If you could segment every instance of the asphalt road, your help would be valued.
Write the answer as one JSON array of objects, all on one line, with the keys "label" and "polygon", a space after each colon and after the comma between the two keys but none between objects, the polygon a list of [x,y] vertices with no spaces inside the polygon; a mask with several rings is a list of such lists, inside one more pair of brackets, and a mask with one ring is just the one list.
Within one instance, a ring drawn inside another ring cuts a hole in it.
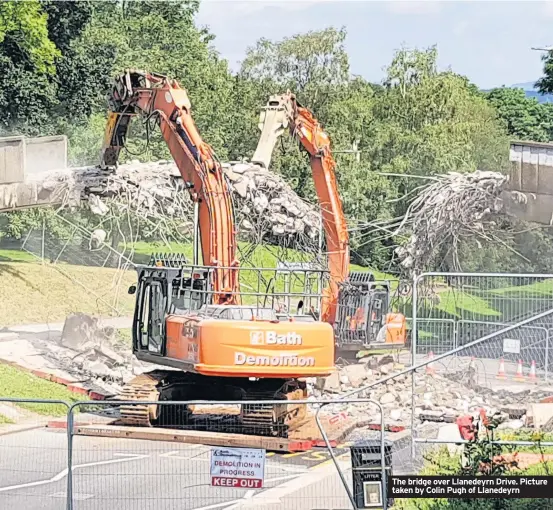
[{"label": "asphalt road", "polygon": [[[350,508],[346,494],[327,452],[323,450],[315,452],[290,454],[268,454],[265,467],[265,482],[263,490],[252,490],[210,487],[210,447],[176,443],[76,436],[74,440],[73,471],[74,510],[197,510],[253,508],[304,510]],[[0,436],[0,508],[16,508],[24,510],[66,510],[67,460],[66,436],[64,432],[42,429]],[[347,450],[340,450],[341,461],[346,469],[349,464]]]}]

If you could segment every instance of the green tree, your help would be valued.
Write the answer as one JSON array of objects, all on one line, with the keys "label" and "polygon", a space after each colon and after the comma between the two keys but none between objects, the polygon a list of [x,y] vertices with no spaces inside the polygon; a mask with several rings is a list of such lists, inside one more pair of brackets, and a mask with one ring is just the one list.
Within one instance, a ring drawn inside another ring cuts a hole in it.
[{"label": "green tree", "polygon": [[[327,29],[300,34],[274,42],[266,39],[259,40],[255,46],[248,49],[239,73],[239,81],[253,84],[250,95],[251,107],[258,111],[260,107],[265,105],[270,95],[283,93],[289,90],[296,94],[299,102],[312,110],[320,123],[332,133],[333,124],[329,114],[333,104],[340,100],[344,101],[347,97],[346,89],[350,82],[348,57],[343,45],[346,34],[344,29],[327,28]],[[313,199],[314,194],[308,157],[300,148],[296,140],[284,135],[275,149],[272,163],[273,169],[283,174],[292,187],[302,196]],[[246,134],[254,143],[250,144],[252,153],[259,133],[249,129]],[[338,148],[341,143],[340,137],[332,136],[333,148]],[[351,144],[346,144],[344,148],[351,149]],[[338,133],[345,134],[342,128]],[[345,139],[353,138],[346,134]]]},{"label": "green tree", "polygon": [[56,120],[58,132],[67,132],[69,126],[81,124],[86,121],[92,112],[105,107],[105,96],[110,83],[111,69],[115,56],[115,46],[110,39],[97,40],[92,44],[84,37],[92,21],[96,9],[108,9],[113,6],[107,2],[104,6],[85,0],[74,2],[61,2],[54,0],[42,0],[43,8],[48,16],[48,30],[49,36],[61,53],[61,57],[57,60],[54,80],[56,84],[58,102],[52,113]]},{"label": "green tree", "polygon": [[[226,61],[222,60],[211,46],[212,35],[195,27],[194,18],[198,8],[198,1],[176,1],[168,2],[146,1],[140,2],[125,1],[112,3],[97,7],[91,23],[79,42],[87,48],[94,48],[109,45],[102,58],[113,52],[114,56],[111,63],[103,70],[103,76],[109,79],[129,68],[137,68],[168,75],[178,80],[182,87],[189,91],[194,117],[204,138],[212,144],[222,159],[227,157],[227,135],[232,129],[232,98],[233,80],[228,70]],[[156,129],[147,140],[144,124],[139,120],[133,123],[129,139],[127,157],[141,159],[170,158],[166,145]],[[98,154],[102,140],[100,136],[92,151],[87,147],[76,149],[73,153]],[[73,144],[83,137],[82,129],[72,132],[71,140]],[[96,111],[104,111],[108,108],[103,98]],[[98,117],[89,121],[95,129],[98,125]],[[104,96],[109,87],[102,87]]]},{"label": "green tree", "polygon": [[503,88],[492,89],[487,95],[488,100],[497,110],[501,119],[506,123],[507,129],[510,135],[522,140],[530,140],[540,142],[546,142],[550,140],[553,127],[553,110],[552,105],[539,103],[536,98],[530,98],[526,97],[525,91],[521,89]]},{"label": "green tree", "polygon": [[398,50],[387,72],[385,83],[386,91],[379,98],[375,113],[380,123],[375,144],[374,162],[381,171],[424,175],[444,173],[450,171],[472,171],[478,168],[498,170],[505,167],[508,143],[505,132],[498,120],[496,111],[466,78],[449,71],[439,72],[436,65],[437,55],[436,47],[425,50]]},{"label": "green tree", "polygon": [[37,134],[49,122],[49,112],[56,103],[56,88],[52,80],[56,71],[55,64],[61,53],[49,38],[46,14],[37,0],[31,0],[26,2],[8,1],[0,3],[0,104],[3,130],[8,132],[18,129],[22,132]]},{"label": "green tree", "polygon": [[543,67],[543,75],[536,83],[538,90],[541,94],[553,93],[553,51],[548,51],[542,55]]},{"label": "green tree", "polygon": [[275,42],[264,39],[259,40],[255,47],[249,48],[241,67],[241,76],[262,83],[269,92],[276,87],[281,91],[292,90],[297,96],[299,101],[304,102],[316,111],[321,112],[324,105],[339,86],[346,84],[349,80],[349,59],[344,47],[346,32],[344,28],[338,29],[332,27],[319,31],[311,31],[305,34],[300,34]]}]

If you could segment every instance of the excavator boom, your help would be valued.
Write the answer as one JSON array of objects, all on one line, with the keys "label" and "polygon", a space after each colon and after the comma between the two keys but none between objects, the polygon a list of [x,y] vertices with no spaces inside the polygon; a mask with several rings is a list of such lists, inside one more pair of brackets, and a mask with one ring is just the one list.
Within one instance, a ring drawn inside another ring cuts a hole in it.
[{"label": "excavator boom", "polygon": [[[110,96],[110,109],[102,153],[102,167],[115,166],[125,145],[132,116],[144,116],[147,129],[151,120],[155,120],[182,176],[185,186],[199,209],[198,217],[203,265],[168,264],[157,256],[147,265],[138,267],[138,285],[128,290],[137,295],[133,325],[133,352],[139,360],[180,370],[159,370],[136,377],[125,386],[121,395],[122,400],[244,400],[236,429],[284,435],[305,417],[306,407],[292,402],[306,397],[306,383],[301,378],[328,375],[334,371],[334,337],[331,325],[304,316],[297,321],[287,313],[279,316],[280,306],[265,306],[268,297],[258,290],[248,293],[247,288],[261,289],[266,273],[277,270],[249,269],[257,274],[257,286],[245,276],[245,292],[240,292],[235,226],[230,192],[222,167],[210,146],[202,140],[191,115],[191,106],[186,91],[173,80],[157,74],[130,70],[115,80]],[[162,420],[160,406],[137,403],[121,407],[121,419],[124,424],[149,426]],[[272,300],[283,297],[302,310],[304,300],[291,289],[283,296],[273,290]],[[283,400],[279,405],[247,405],[246,400]],[[324,155],[324,138],[312,139],[313,150]],[[189,408],[181,413],[185,423],[191,412]]]},{"label": "excavator boom", "polygon": [[377,348],[386,347],[400,348],[405,344],[406,329],[405,318],[399,314],[388,313],[389,297],[389,283],[376,282],[370,273],[354,274],[350,277],[349,270],[350,259],[348,230],[336,178],[336,164],[331,151],[329,138],[310,110],[300,105],[293,93],[271,96],[267,105],[261,112],[259,127],[262,133],[252,161],[268,169],[274,147],[279,136],[288,128],[292,135],[296,137],[309,155],[314,183],[319,202],[325,235],[330,277],[329,285],[325,292],[321,313],[321,319],[333,325],[338,348],[354,351],[373,347]]},{"label": "excavator boom", "polygon": [[177,165],[193,201],[199,203],[199,217],[201,249],[204,264],[214,268],[213,289],[213,302],[217,304],[239,304],[238,262],[236,256],[236,236],[231,197],[222,168],[211,147],[202,140],[191,115],[191,103],[185,90],[175,81],[161,75],[132,69],[116,79],[109,98],[110,108],[101,156],[101,167],[116,166],[121,151],[125,146],[130,122],[133,116],[145,116],[147,124],[152,118],[157,121],[164,139]]},{"label": "excavator boom", "polygon": [[293,93],[271,96],[267,105],[262,111],[259,126],[261,130],[261,136],[252,161],[268,168],[274,146],[278,137],[288,128],[293,136],[297,137],[304,148],[309,154],[313,178],[321,212],[326,242],[330,277],[329,286],[326,290],[321,312],[321,320],[334,324],[340,284],[348,279],[350,255],[349,250],[349,238],[346,221],[341,200],[339,195],[335,172],[336,166],[330,147],[330,140],[310,110],[299,105]]}]

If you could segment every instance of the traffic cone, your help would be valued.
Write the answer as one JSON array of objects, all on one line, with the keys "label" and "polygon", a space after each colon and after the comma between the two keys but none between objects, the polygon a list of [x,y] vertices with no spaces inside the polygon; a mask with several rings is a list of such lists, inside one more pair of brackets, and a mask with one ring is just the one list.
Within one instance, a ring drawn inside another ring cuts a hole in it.
[{"label": "traffic cone", "polygon": [[[435,374],[435,370],[432,362],[431,362],[426,365],[426,374],[430,375],[434,375]],[[429,355],[429,359],[432,360],[434,359],[434,355],[432,351],[430,351]]]},{"label": "traffic cone", "polygon": [[522,364],[522,360],[519,360],[516,373],[514,379],[516,381],[524,382],[525,380],[523,373]]},{"label": "traffic cone", "polygon": [[534,360],[532,360],[529,375],[529,380],[533,382],[537,382],[536,369],[536,365]]},{"label": "traffic cone", "polygon": [[503,358],[501,358],[499,362],[499,367],[498,372],[496,376],[497,379],[506,379],[505,367],[505,363]]}]

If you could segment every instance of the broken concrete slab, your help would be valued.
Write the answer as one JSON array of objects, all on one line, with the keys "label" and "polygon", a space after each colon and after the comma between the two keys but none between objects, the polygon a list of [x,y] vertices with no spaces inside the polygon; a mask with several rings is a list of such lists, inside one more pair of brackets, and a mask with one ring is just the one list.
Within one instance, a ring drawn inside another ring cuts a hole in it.
[{"label": "broken concrete slab", "polygon": [[459,445],[453,444],[447,444],[447,447],[450,453],[450,454],[454,455],[462,452],[463,449],[462,444],[463,440],[460,433],[458,425],[450,423],[443,426],[438,429],[437,439],[445,441],[459,441]]},{"label": "broken concrete slab", "polygon": [[380,403],[386,405],[386,404],[390,404],[396,402],[397,397],[394,393],[390,392],[388,392],[383,394],[380,398]]},{"label": "broken concrete slab", "polygon": [[18,336],[16,333],[10,332],[0,332],[0,342],[4,341],[13,340],[18,338]]},{"label": "broken concrete slab", "polygon": [[504,405],[500,407],[500,411],[501,411],[507,414],[509,418],[513,419],[517,419],[523,416],[527,413],[527,406],[524,404],[510,404],[508,405]]},{"label": "broken concrete slab", "polygon": [[527,424],[532,426],[537,429],[541,429],[545,425],[553,418],[553,403],[531,403],[528,408],[527,420]]},{"label": "broken concrete slab", "polygon": [[362,364],[355,364],[344,367],[343,371],[349,380],[350,384],[354,388],[360,387],[362,383],[367,377],[367,372],[365,366]]},{"label": "broken concrete slab", "polygon": [[443,411],[429,410],[423,410],[419,416],[419,419],[423,421],[442,422],[444,421],[444,417],[445,413]]},{"label": "broken concrete slab", "polygon": [[318,390],[332,392],[340,392],[340,375],[338,371],[337,371],[325,378],[321,377],[317,377],[315,386]]},{"label": "broken concrete slab", "polygon": [[458,415],[456,412],[452,411],[446,411],[443,415],[443,421],[446,423],[456,423],[457,417],[458,419]]},{"label": "broken concrete slab", "polygon": [[524,423],[523,420],[517,419],[515,420],[508,420],[503,422],[498,425],[498,430],[518,430],[524,427]]}]

